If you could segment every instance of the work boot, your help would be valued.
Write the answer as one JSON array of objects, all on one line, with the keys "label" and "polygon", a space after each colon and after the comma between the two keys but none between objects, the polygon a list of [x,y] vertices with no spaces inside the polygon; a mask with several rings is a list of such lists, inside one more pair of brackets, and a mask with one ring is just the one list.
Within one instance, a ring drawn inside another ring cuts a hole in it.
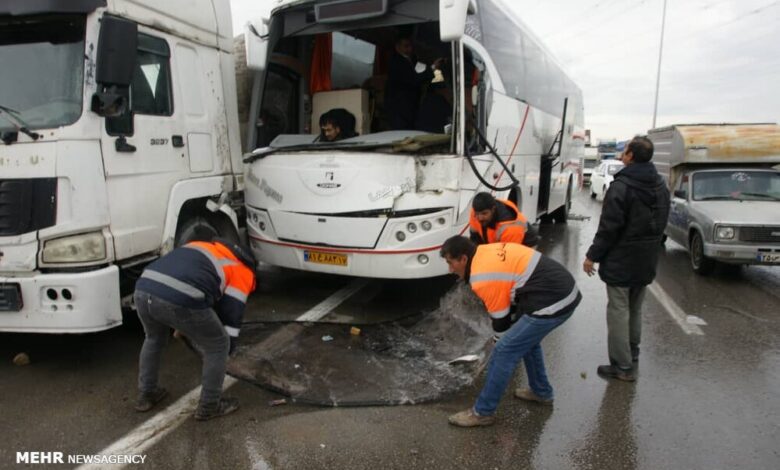
[{"label": "work boot", "polygon": [[495,416],[478,416],[471,407],[470,409],[449,416],[448,420],[450,424],[461,427],[489,426],[495,423]]},{"label": "work boot", "polygon": [[144,392],[140,393],[135,405],[134,409],[139,412],[146,412],[152,409],[157,404],[163,400],[168,395],[168,391],[164,388],[158,386],[153,392]]},{"label": "work boot", "polygon": [[199,421],[204,421],[227,415],[237,410],[239,406],[239,402],[237,398],[227,397],[222,397],[218,402],[208,403],[204,404],[200,403],[194,415],[195,419]]},{"label": "work boot", "polygon": [[617,366],[611,365],[600,365],[597,369],[597,373],[602,376],[609,378],[613,378],[624,381],[631,382],[635,381],[636,377],[632,369],[624,369]]},{"label": "work boot", "polygon": [[514,396],[522,400],[534,402],[544,405],[549,406],[553,405],[553,398],[547,399],[540,397],[534,393],[531,389],[527,388],[519,388],[514,391]]}]

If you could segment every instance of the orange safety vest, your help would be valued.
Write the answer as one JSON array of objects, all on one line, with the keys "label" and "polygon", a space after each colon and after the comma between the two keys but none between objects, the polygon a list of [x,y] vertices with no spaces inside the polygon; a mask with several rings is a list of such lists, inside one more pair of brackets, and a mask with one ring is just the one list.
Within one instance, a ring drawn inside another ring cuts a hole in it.
[{"label": "orange safety vest", "polygon": [[245,304],[247,298],[253,291],[255,287],[255,273],[240,261],[228,248],[217,242],[195,242],[187,243],[185,246],[189,248],[194,248],[199,250],[208,256],[220,277],[221,285],[221,289],[224,294],[235,298]]},{"label": "orange safety vest", "polygon": [[541,257],[540,253],[531,248],[515,243],[496,243],[479,245],[471,261],[469,281],[472,289],[484,303],[488,313],[492,319],[500,319],[507,316],[510,312],[515,291],[523,287],[533,273]]},{"label": "orange safety vest", "polygon": [[[503,203],[515,212],[518,216],[513,220],[508,220],[497,223],[495,228],[487,227],[483,227],[477,219],[476,214],[473,208],[471,209],[469,225],[471,231],[476,233],[482,238],[484,243],[523,243],[526,231],[527,224],[527,220],[515,204],[508,200],[497,199],[497,202]],[[485,241],[485,234],[483,231],[487,233],[487,238]]]}]

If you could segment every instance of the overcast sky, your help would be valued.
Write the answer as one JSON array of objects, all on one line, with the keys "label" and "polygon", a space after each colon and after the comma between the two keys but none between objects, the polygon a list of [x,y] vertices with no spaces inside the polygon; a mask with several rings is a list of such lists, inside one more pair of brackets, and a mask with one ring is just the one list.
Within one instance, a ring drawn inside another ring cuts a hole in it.
[{"label": "overcast sky", "polygon": [[[666,29],[660,86],[657,126],[686,122],[779,122],[780,116],[780,0],[667,0]],[[582,89],[585,102],[585,123],[595,139],[625,139],[651,128],[661,27],[663,0],[504,0],[537,35]],[[260,16],[276,0],[231,0],[236,35],[241,32],[246,19]]]}]

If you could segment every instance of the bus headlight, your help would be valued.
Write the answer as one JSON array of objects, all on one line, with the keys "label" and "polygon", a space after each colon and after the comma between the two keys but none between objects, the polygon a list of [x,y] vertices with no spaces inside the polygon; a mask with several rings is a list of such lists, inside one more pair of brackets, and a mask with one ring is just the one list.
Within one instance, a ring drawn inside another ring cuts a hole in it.
[{"label": "bus headlight", "polygon": [[405,233],[401,231],[398,231],[396,234],[396,239],[400,242],[401,242],[405,241],[406,237]]},{"label": "bus headlight", "polygon": [[421,227],[424,231],[428,231],[431,230],[432,226],[431,222],[426,220],[426,221],[421,222]]},{"label": "bus headlight", "polygon": [[101,232],[94,232],[86,234],[72,236],[46,241],[43,248],[42,259],[43,263],[76,263],[96,261],[102,260],[106,258],[106,249],[105,238]]},{"label": "bus headlight", "polygon": [[415,223],[411,222],[407,224],[407,230],[411,233],[415,233],[417,229],[417,227]]},{"label": "bus headlight", "polygon": [[719,226],[716,230],[716,239],[723,240],[730,240],[734,239],[735,235],[735,228],[727,226]]}]

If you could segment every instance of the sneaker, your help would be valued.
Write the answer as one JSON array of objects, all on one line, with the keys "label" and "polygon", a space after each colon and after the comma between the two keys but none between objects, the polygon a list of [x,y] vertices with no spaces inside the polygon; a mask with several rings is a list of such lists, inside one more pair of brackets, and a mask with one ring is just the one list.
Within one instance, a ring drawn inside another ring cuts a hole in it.
[{"label": "sneaker", "polygon": [[624,369],[617,366],[609,365],[602,365],[597,367],[597,373],[602,376],[610,378],[613,378],[624,381],[631,382],[635,381],[636,377],[632,369]]},{"label": "sneaker", "polygon": [[527,388],[519,388],[515,390],[514,395],[516,398],[527,401],[535,402],[540,404],[549,406],[553,404],[553,398],[547,399],[540,397],[534,393],[531,389]]},{"label": "sneaker", "polygon": [[197,421],[204,421],[227,415],[237,410],[239,406],[239,402],[237,398],[227,397],[222,397],[218,402],[203,404],[204,403],[199,404],[194,416]]},{"label": "sneaker", "polygon": [[478,416],[471,408],[469,409],[449,416],[448,420],[450,424],[461,427],[489,426],[495,423],[495,416]]},{"label": "sneaker", "polygon": [[168,391],[164,388],[158,387],[152,392],[147,392],[149,393],[142,392],[139,396],[134,407],[135,410],[139,412],[146,412],[152,409],[157,404],[167,397]]}]

